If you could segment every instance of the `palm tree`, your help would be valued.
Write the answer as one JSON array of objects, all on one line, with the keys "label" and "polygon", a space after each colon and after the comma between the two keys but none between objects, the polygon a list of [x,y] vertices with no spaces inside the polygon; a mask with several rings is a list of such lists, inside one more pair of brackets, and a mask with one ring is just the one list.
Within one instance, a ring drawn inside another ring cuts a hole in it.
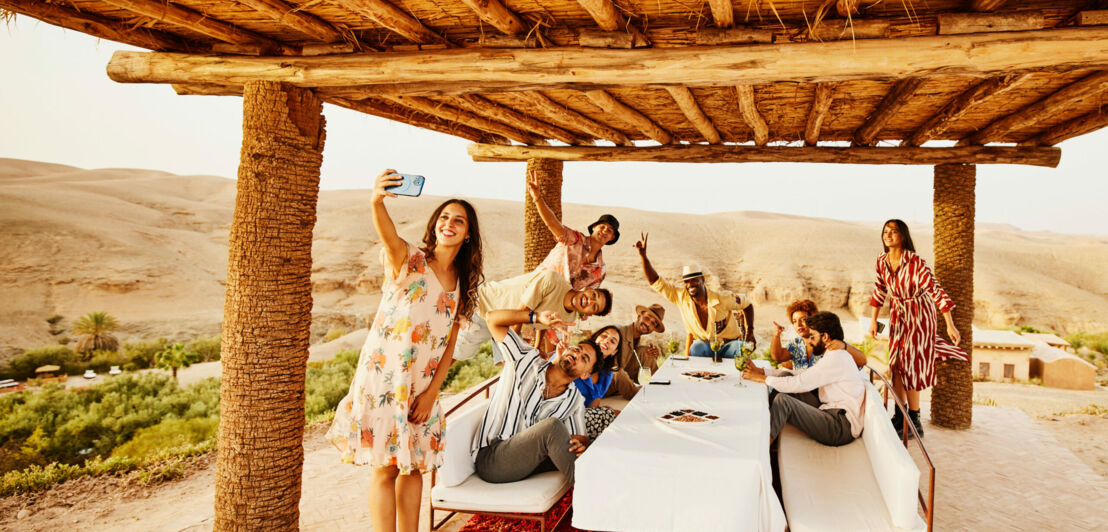
[{"label": "palm tree", "polygon": [[199,359],[199,354],[194,351],[186,349],[185,344],[181,343],[175,343],[155,355],[155,359],[156,367],[160,369],[170,369],[175,383],[177,380],[177,375],[179,368],[186,368]]},{"label": "palm tree", "polygon": [[[975,165],[949,164],[934,166],[934,249],[935,253],[934,274],[956,305],[952,318],[962,337],[959,346],[972,356],[972,327],[974,311],[973,294],[975,204]],[[969,429],[972,417],[973,381],[971,363],[954,360],[936,361],[936,383],[932,391],[931,418],[933,423],[946,428]],[[945,335],[945,327],[939,327],[941,333]]]},{"label": "palm tree", "polygon": [[116,352],[119,348],[119,340],[110,332],[120,329],[118,321],[111,315],[105,312],[91,312],[78,319],[72,326],[73,333],[84,336],[76,343],[76,352],[82,354],[90,353],[94,351],[107,351]]},{"label": "palm tree", "polygon": [[221,411],[215,486],[215,531],[296,530],[298,526],[303,462],[304,394],[312,309],[311,278],[312,234],[316,217],[324,134],[322,102],[309,90],[274,82],[246,82],[243,91],[243,138],[234,213],[231,223],[222,341]]}]

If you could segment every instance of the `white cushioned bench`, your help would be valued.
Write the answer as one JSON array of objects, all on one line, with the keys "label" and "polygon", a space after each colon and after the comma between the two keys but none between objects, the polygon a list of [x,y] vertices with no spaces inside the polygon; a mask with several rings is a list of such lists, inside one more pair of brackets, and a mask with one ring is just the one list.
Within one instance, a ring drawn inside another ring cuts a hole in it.
[{"label": "white cushioned bench", "polygon": [[500,484],[488,483],[478,477],[470,453],[471,443],[488,406],[488,400],[482,400],[449,418],[444,435],[445,450],[444,465],[438,472],[430,494],[433,520],[434,510],[491,515],[543,514],[553,507],[565,494],[571,486],[560,472],[554,471],[537,474],[517,482]]},{"label": "white cushioned bench", "polygon": [[779,437],[778,461],[783,502],[790,530],[794,532],[819,531],[926,531],[926,524],[916,510],[920,472],[891,425],[879,392],[867,381],[863,435],[852,443],[839,447],[824,446],[791,425],[787,425]]}]

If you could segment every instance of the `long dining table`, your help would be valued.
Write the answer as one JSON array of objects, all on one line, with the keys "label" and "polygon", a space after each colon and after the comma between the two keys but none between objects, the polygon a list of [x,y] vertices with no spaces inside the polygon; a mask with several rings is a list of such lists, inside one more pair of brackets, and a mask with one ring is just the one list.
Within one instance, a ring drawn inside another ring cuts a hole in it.
[{"label": "long dining table", "polygon": [[[706,357],[679,360],[671,356],[650,380],[576,462],[572,525],[579,529],[599,531],[682,531],[728,530],[781,532],[787,524],[782,507],[773,489],[769,452],[769,420],[766,385],[743,380],[729,358],[717,363]],[[718,418],[702,422],[678,423],[661,418],[670,412],[686,409]],[[725,376],[707,382],[683,374],[698,371],[720,373]]]}]

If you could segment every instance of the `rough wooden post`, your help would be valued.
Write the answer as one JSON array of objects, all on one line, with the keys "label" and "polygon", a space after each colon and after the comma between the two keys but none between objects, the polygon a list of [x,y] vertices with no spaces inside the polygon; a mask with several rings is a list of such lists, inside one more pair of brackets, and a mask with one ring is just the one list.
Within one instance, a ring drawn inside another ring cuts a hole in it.
[{"label": "rough wooden post", "polygon": [[304,397],[312,303],[310,274],[312,234],[315,222],[324,136],[322,102],[309,90],[274,82],[248,82],[244,89],[243,137],[235,208],[230,233],[229,256],[222,338],[221,420],[219,430],[215,506],[215,531],[294,530],[298,529],[303,457]]},{"label": "rough wooden post", "polygon": [[[934,249],[935,255],[934,274],[956,305],[953,315],[954,322],[961,335],[960,347],[972,356],[974,306],[973,295],[975,209],[975,182],[976,166],[950,164],[934,166]],[[971,426],[973,386],[971,362],[947,360],[936,363],[936,383],[933,389],[931,403],[931,421],[939,426],[956,429],[967,429]],[[940,317],[938,330],[945,337],[945,328]]]},{"label": "rough wooden post", "polygon": [[[534,203],[525,190],[525,238],[524,247],[525,271],[530,272],[541,263],[556,244],[555,239],[540,217]],[[563,161],[559,160],[547,159],[528,159],[527,164],[527,176],[533,173],[537,176],[545,203],[561,218],[562,214],[561,197]]]}]

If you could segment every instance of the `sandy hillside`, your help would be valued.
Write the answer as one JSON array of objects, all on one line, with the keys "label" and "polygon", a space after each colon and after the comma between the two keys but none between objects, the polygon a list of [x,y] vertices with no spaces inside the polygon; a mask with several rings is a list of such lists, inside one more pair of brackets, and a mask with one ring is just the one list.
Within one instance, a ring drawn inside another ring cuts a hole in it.
[{"label": "sandy hillside", "polygon": [[[0,299],[0,352],[51,343],[46,317],[59,313],[69,320],[93,310],[108,310],[125,325],[122,337],[187,336],[217,333],[222,311],[227,237],[235,190],[233,181],[213,176],[179,176],[151,170],[112,169],[86,170],[45,163],[0,158]],[[879,253],[878,222],[850,222],[754,212],[690,215],[567,205],[565,219],[571,226],[584,227],[606,210],[621,219],[623,238],[607,255],[609,282],[617,297],[616,320],[630,317],[629,302],[657,300],[642,279],[632,243],[640,230],[651,230],[650,253],[660,273],[674,278],[685,260],[698,260],[728,288],[747,292],[759,303],[758,326],[768,328],[770,319],[782,319],[780,306],[795,297],[811,297],[822,307],[857,313],[866,307],[875,257]],[[1012,228],[983,226],[977,234],[976,304],[978,325],[989,327],[1022,323],[1066,331],[1108,329],[1108,277],[1102,274],[1108,259],[1108,239],[1020,231]],[[315,333],[322,334],[335,325],[356,329],[375,306],[380,282],[377,244],[369,215],[369,191],[323,191],[314,247]],[[487,248],[486,276],[494,280],[522,272],[522,206],[517,202],[475,199]],[[397,199],[391,206],[401,234],[413,241],[420,239],[427,216],[442,198]],[[930,262],[931,228],[913,227],[916,245]],[[676,313],[670,313],[670,328],[679,329]]]}]

